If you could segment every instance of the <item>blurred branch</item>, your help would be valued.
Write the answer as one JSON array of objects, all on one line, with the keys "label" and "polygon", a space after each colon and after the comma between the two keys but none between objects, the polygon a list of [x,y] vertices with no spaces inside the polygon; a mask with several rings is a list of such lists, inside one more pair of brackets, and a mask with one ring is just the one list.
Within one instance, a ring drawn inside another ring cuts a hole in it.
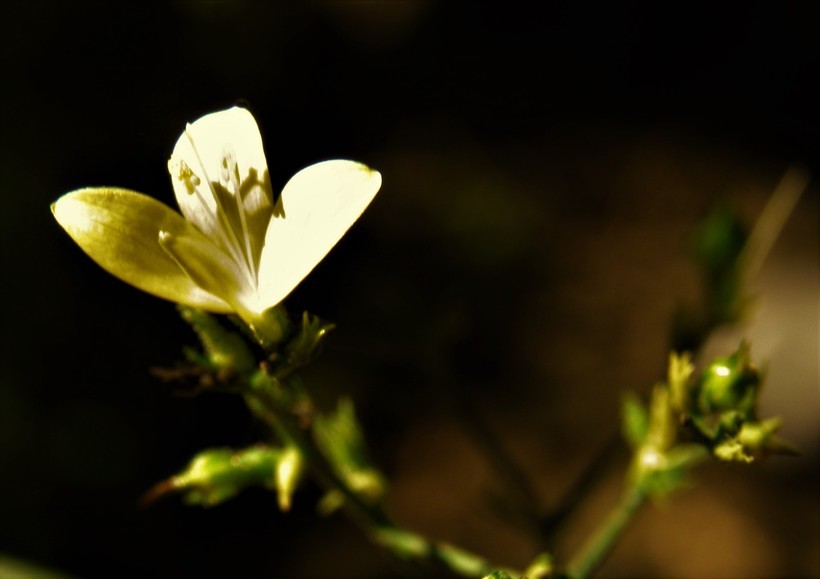
[{"label": "blurred branch", "polygon": [[567,520],[584,501],[603,478],[603,476],[611,466],[613,461],[622,445],[620,434],[612,434],[604,443],[554,507],[539,519],[540,534],[545,546],[550,547],[555,538],[560,532]]},{"label": "blurred branch", "polygon": [[537,516],[541,509],[538,497],[527,475],[505,449],[502,441],[482,418],[480,411],[472,398],[468,396],[456,396],[452,403],[464,428],[474,439],[496,475],[500,478],[507,491],[505,505],[512,510],[511,515],[524,527],[531,533],[541,537],[541,527]]},{"label": "blurred branch", "polygon": [[[809,174],[804,168],[792,164],[785,172],[760,215],[739,253],[731,259],[731,267],[738,277],[737,293],[756,275],[774,244],[787,220],[809,183]],[[555,507],[540,520],[542,536],[548,544],[556,536],[565,522],[596,486],[611,463],[616,451],[621,446],[621,437],[614,433],[603,444],[601,448]],[[634,490],[622,498],[621,502],[569,566],[571,577],[584,577],[596,567],[613,545],[615,540],[643,503],[644,497]],[[707,314],[698,330],[687,337],[685,349],[693,356],[699,351],[713,330],[727,321]],[[673,340],[673,351],[680,349],[680,341],[676,336]],[[712,313],[713,309],[707,305],[707,312]]]},{"label": "blurred branch", "polygon": [[758,219],[738,259],[738,266],[743,276],[743,281],[747,282],[757,274],[796,205],[810,182],[810,173],[802,167],[795,165],[788,167]]}]

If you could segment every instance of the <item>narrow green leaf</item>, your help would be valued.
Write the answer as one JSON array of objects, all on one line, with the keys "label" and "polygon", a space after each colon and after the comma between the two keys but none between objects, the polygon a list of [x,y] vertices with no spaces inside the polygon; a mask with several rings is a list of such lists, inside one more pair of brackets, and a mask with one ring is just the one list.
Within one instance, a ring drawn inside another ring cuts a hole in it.
[{"label": "narrow green leaf", "polygon": [[622,432],[625,439],[632,449],[635,450],[641,446],[645,440],[648,427],[648,415],[647,411],[636,394],[630,391],[626,391],[622,396],[621,412]]}]

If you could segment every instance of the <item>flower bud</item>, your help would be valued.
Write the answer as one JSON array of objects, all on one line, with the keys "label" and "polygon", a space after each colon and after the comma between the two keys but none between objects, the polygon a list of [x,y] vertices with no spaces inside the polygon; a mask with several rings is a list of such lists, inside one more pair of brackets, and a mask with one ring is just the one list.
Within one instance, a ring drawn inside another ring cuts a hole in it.
[{"label": "flower bud", "polygon": [[716,359],[710,364],[702,375],[698,399],[698,404],[701,411],[706,413],[730,410],[736,410],[744,414],[753,409],[757,390],[760,383],[759,373],[750,361],[748,344],[742,343],[736,352],[730,356]]}]

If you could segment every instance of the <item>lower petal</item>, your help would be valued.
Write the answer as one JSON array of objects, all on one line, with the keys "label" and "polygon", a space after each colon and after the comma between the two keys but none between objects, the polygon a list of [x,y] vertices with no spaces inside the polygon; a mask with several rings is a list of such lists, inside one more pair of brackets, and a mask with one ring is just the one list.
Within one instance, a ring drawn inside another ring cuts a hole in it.
[{"label": "lower petal", "polygon": [[162,248],[157,240],[160,231],[167,231],[177,235],[202,236],[193,226],[177,213],[149,196],[123,189],[113,188],[86,188],[67,193],[50,206],[55,218],[71,237],[94,261],[114,276],[146,292],[168,300],[215,313],[226,313],[233,310],[226,301],[207,291],[193,281]]},{"label": "lower petal", "polygon": [[168,255],[190,279],[200,287],[230,304],[231,309],[247,319],[261,312],[256,297],[256,289],[251,280],[246,279],[247,272],[238,266],[228,255],[201,236],[177,235],[163,230],[159,235],[159,243]]}]

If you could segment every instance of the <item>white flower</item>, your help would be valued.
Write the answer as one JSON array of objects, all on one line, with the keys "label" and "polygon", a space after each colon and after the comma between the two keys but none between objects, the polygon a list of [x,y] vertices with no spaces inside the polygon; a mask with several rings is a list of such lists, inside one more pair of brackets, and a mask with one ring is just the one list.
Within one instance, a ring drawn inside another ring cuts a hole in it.
[{"label": "white flower", "polygon": [[372,201],[381,184],[381,174],[357,162],[336,159],[309,166],[290,178],[275,205],[260,133],[252,115],[246,109],[234,108],[206,115],[187,127],[177,143],[168,164],[181,215],[151,197],[129,190],[105,187],[81,189],[65,194],[51,206],[55,218],[88,255],[109,272],[140,289],[166,299],[211,312],[236,313],[257,330],[262,330],[265,311],[280,303],[327,254]]}]

